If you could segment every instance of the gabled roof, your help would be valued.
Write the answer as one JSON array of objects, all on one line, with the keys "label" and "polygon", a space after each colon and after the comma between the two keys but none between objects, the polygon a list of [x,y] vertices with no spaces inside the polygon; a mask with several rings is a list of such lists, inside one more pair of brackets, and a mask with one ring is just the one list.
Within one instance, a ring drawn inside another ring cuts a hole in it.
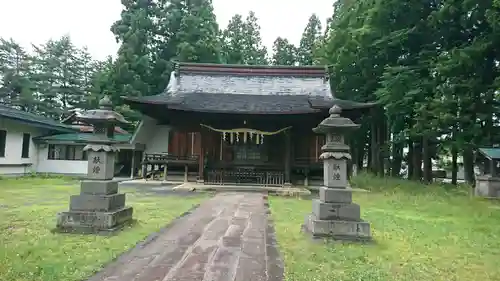
[{"label": "gabled roof", "polygon": [[32,126],[40,128],[62,132],[74,132],[75,130],[69,126],[63,124],[49,118],[20,110],[1,104],[0,105],[0,117],[17,121]]},{"label": "gabled roof", "polygon": [[314,99],[317,104],[330,104],[333,98],[330,90],[326,68],[322,66],[257,66],[186,63],[178,63],[175,70],[171,74],[169,83],[164,92],[158,95],[138,98],[124,97],[126,103],[131,105],[138,104],[157,104],[166,105],[169,109],[189,111],[228,113],[257,114],[283,114],[312,113],[319,110],[310,106],[310,99]]}]

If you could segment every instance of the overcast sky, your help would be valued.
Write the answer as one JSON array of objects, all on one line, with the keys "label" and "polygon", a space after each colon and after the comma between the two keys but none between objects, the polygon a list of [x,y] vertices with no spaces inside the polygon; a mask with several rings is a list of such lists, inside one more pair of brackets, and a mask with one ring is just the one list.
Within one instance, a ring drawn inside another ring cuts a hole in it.
[{"label": "overcast sky", "polygon": [[[113,22],[120,18],[120,13],[122,8],[120,0],[0,0],[0,37],[11,38],[25,46],[30,46],[30,43],[40,44],[51,38],[57,38],[66,34],[70,35],[74,43],[80,46],[87,46],[94,57],[100,59],[116,53],[118,46],[110,29]],[[215,11],[219,23],[223,29],[234,14],[239,13],[245,16],[251,9],[255,12],[259,20],[264,43],[269,49],[276,37],[281,36],[287,38],[297,45],[309,17],[312,13],[316,13],[324,24],[327,17],[331,16],[333,0],[314,0],[302,1],[280,0],[213,0]]]}]

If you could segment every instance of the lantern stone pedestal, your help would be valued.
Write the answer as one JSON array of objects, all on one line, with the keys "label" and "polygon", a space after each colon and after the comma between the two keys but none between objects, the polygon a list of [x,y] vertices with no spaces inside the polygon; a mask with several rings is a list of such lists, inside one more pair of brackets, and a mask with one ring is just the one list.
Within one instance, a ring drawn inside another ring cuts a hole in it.
[{"label": "lantern stone pedestal", "polygon": [[305,232],[310,234],[315,238],[332,238],[338,240],[364,241],[371,240],[370,224],[362,220],[360,214],[360,206],[352,202],[352,191],[348,182],[347,161],[351,159],[349,151],[349,146],[344,143],[344,137],[346,133],[359,127],[349,119],[340,117],[341,110],[339,106],[334,106],[330,111],[331,115],[319,124],[314,130],[317,133],[322,133],[326,134],[326,143],[322,148],[322,153],[320,157],[323,161],[324,169],[324,186],[320,187],[319,192],[319,199],[314,199],[312,203],[312,213],[306,216],[303,228]]},{"label": "lantern stone pedestal", "polygon": [[124,123],[123,117],[115,112],[111,111],[110,103],[108,99],[103,99],[100,103],[101,109],[90,111],[89,116],[85,115],[80,118],[89,123],[94,125],[94,139],[83,149],[87,152],[88,160],[88,175],[86,180],[81,181],[80,194],[70,196],[70,202],[69,211],[57,214],[57,221],[56,230],[60,232],[85,233],[106,233],[113,232],[122,228],[128,222],[132,220],[133,208],[125,206],[126,195],[118,193],[118,182],[113,180],[114,174],[115,156],[118,149],[113,146],[113,135],[115,124],[119,122]]}]

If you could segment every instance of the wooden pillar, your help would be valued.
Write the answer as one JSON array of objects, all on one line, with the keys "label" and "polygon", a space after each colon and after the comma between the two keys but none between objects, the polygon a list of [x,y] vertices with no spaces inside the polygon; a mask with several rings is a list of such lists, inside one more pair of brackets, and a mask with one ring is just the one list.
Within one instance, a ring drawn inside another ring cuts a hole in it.
[{"label": "wooden pillar", "polygon": [[136,149],[132,149],[132,155],[131,164],[131,168],[130,179],[134,179],[135,173],[135,153],[136,155],[135,150]]},{"label": "wooden pillar", "polygon": [[204,161],[205,155],[204,140],[206,136],[204,137],[203,131],[200,131],[200,151],[198,167],[198,182],[203,183],[204,181]]},{"label": "wooden pillar", "polygon": [[314,159],[315,161],[313,162],[319,162],[319,136],[316,135],[314,138],[315,140],[315,152]]},{"label": "wooden pillar", "polygon": [[306,169],[305,173],[304,186],[307,187],[309,186],[309,169]]},{"label": "wooden pillar", "polygon": [[184,183],[187,183],[188,181],[188,164],[185,164],[184,175]]},{"label": "wooden pillar", "polygon": [[285,166],[285,184],[291,185],[291,132],[292,131],[288,130],[286,131],[285,132]]},{"label": "wooden pillar", "polygon": [[166,181],[167,181],[167,166],[168,166],[166,162],[164,163],[164,167],[163,172],[164,170],[164,176],[163,180]]},{"label": "wooden pillar", "polygon": [[146,157],[146,153],[144,153],[142,167],[141,166],[142,170],[142,176],[146,181],[147,171]]},{"label": "wooden pillar", "polygon": [[219,160],[222,161],[223,159],[223,154],[224,148],[223,146],[224,142],[222,134],[220,137],[220,145]]}]

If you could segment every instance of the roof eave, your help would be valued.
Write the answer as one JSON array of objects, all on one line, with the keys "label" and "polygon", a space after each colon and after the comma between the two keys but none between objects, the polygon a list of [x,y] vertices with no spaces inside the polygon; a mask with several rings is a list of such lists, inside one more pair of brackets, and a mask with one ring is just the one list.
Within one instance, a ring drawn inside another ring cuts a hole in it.
[{"label": "roof eave", "polygon": [[18,122],[33,126],[34,127],[40,128],[57,131],[60,132],[67,132],[69,133],[78,131],[72,128],[61,124],[61,126],[45,124],[45,123],[28,120],[21,118],[6,115],[2,115],[3,118],[14,120]]},{"label": "roof eave", "polygon": [[326,101],[323,105],[318,105],[314,104],[311,100],[308,101],[311,108],[316,109],[322,110],[329,109],[335,105],[339,106],[344,110],[368,109],[381,105],[380,104],[379,102],[368,102],[366,103],[340,99],[336,98],[334,98],[330,101]]}]

